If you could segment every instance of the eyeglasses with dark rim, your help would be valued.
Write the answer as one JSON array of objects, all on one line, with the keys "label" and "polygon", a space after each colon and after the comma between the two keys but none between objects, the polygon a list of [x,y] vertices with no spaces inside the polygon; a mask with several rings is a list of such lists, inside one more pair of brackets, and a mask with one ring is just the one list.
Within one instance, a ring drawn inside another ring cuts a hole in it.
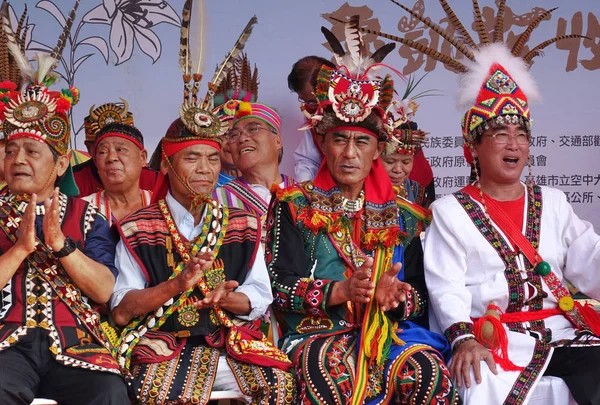
[{"label": "eyeglasses with dark rim", "polygon": [[227,134],[227,141],[230,145],[238,142],[242,134],[245,134],[250,137],[254,137],[261,130],[265,130],[275,134],[277,134],[277,132],[271,128],[263,126],[257,123],[251,123],[240,129],[238,128],[234,128],[230,130]]},{"label": "eyeglasses with dark rim", "polygon": [[504,145],[509,143],[509,139],[515,138],[518,145],[526,145],[530,144],[531,139],[530,135],[523,132],[513,135],[503,132],[492,134],[486,135],[493,138],[494,142],[500,145]]}]

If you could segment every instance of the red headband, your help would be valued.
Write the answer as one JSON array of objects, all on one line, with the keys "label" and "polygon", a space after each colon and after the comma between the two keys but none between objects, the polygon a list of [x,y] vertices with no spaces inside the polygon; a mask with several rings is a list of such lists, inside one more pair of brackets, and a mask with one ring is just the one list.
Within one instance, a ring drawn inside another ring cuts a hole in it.
[{"label": "red headband", "polygon": [[[161,141],[162,146],[161,161],[168,157],[172,156],[178,152],[188,147],[200,144],[212,146],[220,152],[221,151],[221,147],[219,143],[215,141],[204,140],[196,139],[187,141],[175,142],[168,141],[168,138],[163,138],[162,143]],[[167,176],[160,172],[155,185],[151,203],[154,203],[166,197],[170,185]]]},{"label": "red headband", "polygon": [[343,126],[338,126],[331,129],[326,132],[337,132],[346,130],[351,131],[355,131],[363,133],[374,137],[379,140],[379,136],[372,131],[369,130],[369,129],[357,126],[345,125],[341,125]]},{"label": "red headband", "polygon": [[94,151],[97,146],[101,140],[107,137],[118,137],[132,142],[138,147],[142,150],[144,150],[144,146],[138,141],[132,137],[121,133],[115,132],[109,132],[107,133],[100,135],[102,136],[97,137],[94,143]]}]

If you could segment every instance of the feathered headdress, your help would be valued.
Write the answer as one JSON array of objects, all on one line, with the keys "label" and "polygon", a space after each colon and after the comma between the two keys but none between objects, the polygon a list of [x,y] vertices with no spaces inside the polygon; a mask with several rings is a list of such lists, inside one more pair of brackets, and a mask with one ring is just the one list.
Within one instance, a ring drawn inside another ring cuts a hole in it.
[{"label": "feathered headdress", "polygon": [[[10,27],[10,31],[14,33],[10,42],[7,34],[4,29],[0,29],[0,88],[3,82],[10,82],[14,84],[17,90],[21,89],[23,79],[22,78],[21,69],[27,69],[30,65],[27,60],[19,59],[15,58],[9,49],[9,45],[14,48],[16,43],[17,49],[24,49],[26,44],[26,39],[28,28],[26,23],[27,19],[27,5],[25,5],[24,10],[18,22],[16,31],[12,29],[9,12],[9,4],[4,0],[1,7],[1,18],[2,24],[6,24]],[[20,52],[17,52],[17,56],[21,56]],[[3,21],[6,17],[6,22]],[[8,87],[14,87],[9,85]]]},{"label": "feathered headdress", "polygon": [[[179,60],[180,67],[183,73],[184,88],[183,93],[183,102],[180,108],[180,118],[185,127],[194,138],[199,138],[220,143],[222,135],[226,132],[226,128],[211,110],[210,105],[210,98],[199,99],[198,95],[202,74],[205,46],[205,39],[203,33],[204,23],[203,19],[205,12],[202,1],[196,1],[195,19],[194,23],[199,34],[194,40],[198,55],[196,64],[193,63],[190,45],[190,21],[192,14],[192,0],[185,0],[182,15]],[[186,136],[179,139],[170,139],[170,141],[188,140]]]},{"label": "feathered headdress", "polygon": [[252,69],[247,56],[244,52],[238,56],[235,61],[226,74],[226,77],[216,89],[214,97],[214,105],[216,106],[214,110],[221,120],[233,120],[240,102],[255,102],[258,97],[258,70],[256,66]]},{"label": "feathered headdress", "polygon": [[209,90],[207,97],[211,102],[214,112],[219,116],[222,121],[228,121],[233,119],[239,106],[240,102],[255,102],[258,97],[258,70],[256,67],[252,70],[246,54],[241,53],[252,32],[254,26],[258,21],[257,17],[253,16],[246,25],[233,47],[223,61],[219,64],[209,85]]},{"label": "feathered headdress", "polygon": [[[67,112],[79,99],[79,92],[77,88],[64,89],[60,92],[49,91],[48,87],[53,83],[58,76],[53,71],[57,66],[71,29],[80,0],[76,0],[75,4],[68,17],[63,30],[56,46],[51,53],[39,53],[34,56],[37,63],[37,71],[25,55],[23,36],[23,24],[20,20],[16,33],[12,28],[8,11],[9,7],[6,1],[2,4],[2,25],[8,49],[20,72],[25,87],[21,92],[13,91],[4,104],[0,102],[0,116],[4,118],[3,126],[5,138],[25,136],[31,137],[47,143],[61,155],[67,153],[69,145],[70,133],[70,126]],[[25,18],[23,13],[21,20]]]},{"label": "feathered headdress", "polygon": [[390,0],[438,34],[452,45],[456,50],[467,58],[467,62],[463,63],[452,57],[441,53],[434,49],[410,39],[362,28],[362,32],[376,35],[399,42],[441,62],[456,72],[461,74],[458,101],[459,109],[469,109],[463,118],[463,135],[467,143],[473,141],[485,126],[481,125],[498,117],[508,117],[500,120],[524,124],[528,128],[530,121],[529,102],[540,98],[537,86],[529,70],[534,57],[543,55],[543,49],[556,42],[574,38],[587,38],[581,35],[563,35],[544,41],[525,53],[524,48],[535,28],[557,8],[547,10],[532,21],[510,49],[504,44],[504,17],[506,6],[506,0],[500,0],[491,41],[484,25],[481,10],[477,0],[472,0],[474,18],[479,44],[476,44],[474,39],[458,18],[446,0],[439,0],[456,35],[452,35],[448,31],[421,14],[406,7],[394,0]]},{"label": "feathered headdress", "polygon": [[359,28],[359,15],[354,15],[347,21],[343,22],[345,26],[345,40],[349,51],[346,52],[340,42],[333,33],[323,26],[321,29],[333,51],[337,66],[333,68],[324,65],[318,75],[315,91],[315,95],[319,105],[315,113],[311,113],[301,106],[301,108],[309,122],[308,128],[315,126],[323,119],[323,112],[326,107],[331,106],[337,117],[346,122],[360,122],[366,119],[374,109],[378,111],[382,117],[393,96],[393,82],[390,75],[386,75],[383,79],[375,75],[378,68],[384,65],[380,62],[395,48],[395,44],[386,44],[370,55]]}]

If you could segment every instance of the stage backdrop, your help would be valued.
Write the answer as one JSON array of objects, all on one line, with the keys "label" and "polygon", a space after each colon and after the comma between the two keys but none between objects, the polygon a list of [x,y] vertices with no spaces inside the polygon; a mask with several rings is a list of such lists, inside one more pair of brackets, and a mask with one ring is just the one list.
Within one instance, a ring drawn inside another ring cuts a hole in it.
[{"label": "stage backdrop", "polygon": [[[550,1],[546,0],[507,0],[505,35],[512,42],[534,18],[550,7],[561,6],[535,32],[529,43],[530,48],[557,35],[582,34],[590,38],[583,40],[575,39],[546,47],[544,57],[537,58],[532,68],[544,98],[542,103],[531,106],[534,119],[532,153],[533,174],[538,184],[558,187],[566,193],[577,213],[600,229],[600,133],[598,129],[600,89],[600,2],[593,0]],[[73,146],[84,149],[82,121],[91,106],[126,98],[151,152],[169,125],[177,116],[182,94],[181,73],[178,68],[179,22],[183,0],[85,0],[81,2],[59,71],[64,77],[56,86],[76,85],[81,91],[81,100],[72,113],[75,134]],[[319,28],[324,25],[341,37],[342,27],[330,17],[342,19],[353,14],[361,14],[363,26],[416,40],[443,53],[450,52],[449,44],[390,1],[352,2],[312,0],[296,1],[264,0],[251,2],[242,0],[207,1],[204,19],[208,46],[205,61],[205,76],[210,77],[215,67],[230,49],[250,17],[257,15],[259,22],[246,47],[250,60],[258,66],[260,79],[259,100],[277,108],[282,115],[285,153],[281,171],[293,175],[293,154],[302,134],[295,129],[303,125],[296,98],[287,88],[286,78],[293,63],[301,57],[312,54],[331,57]],[[416,118],[420,127],[431,134],[425,152],[434,170],[436,191],[440,195],[451,193],[467,183],[469,170],[463,158],[460,128],[461,112],[455,110],[456,75],[430,58],[426,58],[398,43],[396,49],[385,61],[406,75],[426,76],[419,90],[438,89],[440,96],[421,98]],[[29,17],[27,45],[30,52],[53,48],[74,0],[12,0],[13,19],[19,18],[27,4]],[[404,0],[406,6],[427,15],[446,28],[448,22],[438,0]],[[448,0],[450,4],[473,35],[471,1]],[[480,0],[486,27],[492,31],[492,0]],[[366,36],[372,50],[385,43],[379,38]],[[402,81],[397,77],[398,92],[403,93]]]}]

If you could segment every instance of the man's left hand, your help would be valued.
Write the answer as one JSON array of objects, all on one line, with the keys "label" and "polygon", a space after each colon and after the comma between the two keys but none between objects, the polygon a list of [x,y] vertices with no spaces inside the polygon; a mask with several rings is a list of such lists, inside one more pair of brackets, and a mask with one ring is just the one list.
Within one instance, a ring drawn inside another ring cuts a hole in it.
[{"label": "man's left hand", "polygon": [[198,310],[207,308],[211,308],[215,306],[220,306],[233,290],[239,286],[238,282],[234,280],[229,280],[221,283],[213,290],[203,299],[193,304]]},{"label": "man's left hand", "polygon": [[406,301],[406,291],[413,290],[410,284],[400,281],[397,276],[402,266],[402,263],[396,263],[380,277],[377,283],[375,294],[376,301],[384,312],[398,307],[401,303]]},{"label": "man's left hand", "polygon": [[66,238],[61,229],[59,209],[59,188],[57,187],[54,191],[51,198],[44,201],[45,213],[43,220],[43,232],[45,243],[55,252],[59,251],[64,247]]}]

